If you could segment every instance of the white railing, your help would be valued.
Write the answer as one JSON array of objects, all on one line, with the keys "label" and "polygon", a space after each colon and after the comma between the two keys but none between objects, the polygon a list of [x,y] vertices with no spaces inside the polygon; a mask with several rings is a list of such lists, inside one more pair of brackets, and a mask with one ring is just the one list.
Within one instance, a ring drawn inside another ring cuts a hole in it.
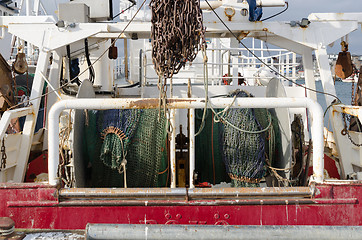
[{"label": "white railing", "polygon": [[[213,47],[209,46],[206,51],[208,58],[207,67],[208,65],[208,78],[211,85],[222,85],[223,79],[238,79],[239,75],[250,82],[253,80],[258,80],[260,77],[252,75],[264,66],[264,64],[254,57],[247,49],[243,48]],[[297,62],[297,57],[295,53],[289,51],[284,49],[270,48],[265,48],[262,41],[260,47],[250,47],[249,50],[259,57],[263,62],[272,66],[280,74],[275,77],[284,80],[280,75],[284,76],[294,81],[298,79],[297,67],[301,64]],[[196,59],[191,63],[187,63],[184,69],[181,69],[179,74],[175,75],[172,79],[176,80],[185,80],[186,83],[188,79],[203,81],[202,71],[204,63],[200,52]],[[153,84],[159,80],[154,68],[151,57],[151,47],[146,44],[145,49],[142,54],[142,61],[134,61],[141,65],[138,67],[143,70],[144,76],[142,76],[145,85]],[[115,67],[119,69],[124,69],[123,61],[117,61]]]},{"label": "white railing", "polygon": [[[224,98],[220,99],[210,99],[209,105],[219,108],[231,107],[232,108],[308,108],[312,120],[311,127],[311,131],[313,139],[313,175],[312,180],[321,183],[324,179],[323,171],[324,167],[323,153],[324,149],[323,136],[323,111],[320,105],[316,102],[308,98],[237,98],[233,104],[233,98]],[[130,99],[114,99],[87,99],[65,100],[60,101],[53,105],[49,112],[49,128],[48,139],[49,155],[48,160],[49,184],[54,185],[58,183],[57,171],[59,162],[59,117],[62,111],[66,109],[99,109],[97,110],[116,109],[158,108],[160,99],[156,98],[144,99],[146,98]],[[167,107],[173,109],[187,109],[204,108],[205,105],[204,98],[197,98],[179,99],[168,99]],[[190,136],[190,168],[190,176],[193,176],[194,156],[194,136]],[[172,171],[171,181],[176,181],[176,171]],[[191,178],[190,186],[194,186]],[[170,185],[176,187],[175,183]],[[171,162],[171,166],[176,163]],[[192,121],[190,126],[193,126]],[[190,121],[193,119],[191,116]]]}]

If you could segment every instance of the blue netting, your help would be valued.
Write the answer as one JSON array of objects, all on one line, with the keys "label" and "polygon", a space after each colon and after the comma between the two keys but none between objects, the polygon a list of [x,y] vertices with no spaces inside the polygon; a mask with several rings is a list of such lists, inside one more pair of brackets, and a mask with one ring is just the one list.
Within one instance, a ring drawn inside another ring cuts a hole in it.
[{"label": "blue netting", "polygon": [[[223,117],[236,127],[245,131],[241,131],[233,127],[229,124],[220,124],[220,132],[222,157],[226,167],[226,170],[232,180],[232,186],[256,186],[265,173],[265,154],[266,132],[255,133],[268,127],[268,113],[266,109],[253,109],[245,108],[243,109],[230,109],[224,113]],[[230,97],[237,95],[237,97],[250,97],[250,95],[243,91],[239,91],[230,95]]]}]

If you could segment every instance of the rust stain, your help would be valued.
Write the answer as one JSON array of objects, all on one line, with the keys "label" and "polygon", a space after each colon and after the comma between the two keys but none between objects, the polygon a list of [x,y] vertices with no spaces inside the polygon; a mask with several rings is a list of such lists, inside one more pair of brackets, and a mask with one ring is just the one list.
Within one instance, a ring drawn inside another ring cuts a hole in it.
[{"label": "rust stain", "polygon": [[[130,108],[149,109],[155,108],[159,107],[160,102],[159,99],[143,99],[145,100],[140,100],[130,101],[129,105],[130,107]],[[182,103],[188,104],[189,103],[194,102],[197,100],[185,99],[167,99],[166,105],[182,104],[180,105],[182,106],[178,106],[183,108]]]},{"label": "rust stain", "polygon": [[240,33],[238,37],[238,40],[242,40],[243,39],[249,35],[250,31],[244,31],[240,32]]},{"label": "rust stain", "polygon": [[159,100],[155,99],[144,99],[146,100],[141,100],[131,101],[130,104],[130,108],[134,108],[147,109],[156,108],[159,104]]}]

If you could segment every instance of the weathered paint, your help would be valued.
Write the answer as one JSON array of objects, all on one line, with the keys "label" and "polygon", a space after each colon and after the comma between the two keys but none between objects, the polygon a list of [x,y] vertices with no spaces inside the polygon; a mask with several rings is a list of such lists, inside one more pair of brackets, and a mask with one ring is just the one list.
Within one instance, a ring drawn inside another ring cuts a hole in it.
[{"label": "weathered paint", "polygon": [[[316,185],[315,196],[311,197],[295,196],[281,196],[278,192],[282,189],[260,188],[260,192],[265,191],[275,192],[274,195],[236,199],[232,197],[192,200],[192,198],[175,199],[166,196],[158,200],[146,199],[140,200],[122,197],[108,197],[90,198],[86,196],[82,198],[76,197],[60,198],[58,189],[48,185],[36,184],[0,184],[0,217],[11,217],[15,222],[17,228],[62,229],[85,229],[87,223],[145,224],[197,224],[218,225],[222,224],[239,225],[362,225],[362,207],[361,203],[362,195],[362,182],[348,182],[339,183],[328,183]],[[65,191],[76,193],[76,189],[60,190],[60,194]],[[298,193],[298,188],[291,188],[291,192]],[[107,190],[111,194],[119,189]],[[237,189],[247,193],[248,189]],[[305,192],[306,188],[300,188],[301,192]],[[195,192],[204,190],[194,189]],[[102,190],[98,189],[94,193]]]}]

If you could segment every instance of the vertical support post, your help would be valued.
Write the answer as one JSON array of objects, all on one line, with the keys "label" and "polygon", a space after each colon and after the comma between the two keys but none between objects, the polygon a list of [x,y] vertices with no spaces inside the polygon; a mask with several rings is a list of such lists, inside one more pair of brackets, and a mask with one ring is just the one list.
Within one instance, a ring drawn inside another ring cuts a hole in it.
[{"label": "vertical support post", "polygon": [[36,17],[37,16],[39,15],[40,1],[41,0],[34,0],[33,11]]},{"label": "vertical support post", "polygon": [[[26,16],[30,16],[34,15],[32,14],[32,10],[31,3],[33,1],[27,0],[26,1]],[[32,43],[31,45],[28,41],[27,43],[27,54],[28,58],[31,57],[32,57],[32,60],[34,60],[33,57],[33,48]],[[25,45],[24,46],[25,48]],[[24,50],[25,52],[25,49]]]},{"label": "vertical support post", "polygon": [[128,40],[126,39],[124,39],[124,56],[125,72],[125,78],[127,82],[129,80],[128,65]]},{"label": "vertical support post", "polygon": [[[49,80],[50,84],[56,88],[60,87],[60,80],[59,82],[60,76],[60,71],[62,63],[62,58],[58,52],[57,51],[53,51],[53,59],[49,75]],[[50,93],[46,96],[47,98],[46,115],[47,117],[51,106],[58,101],[58,96],[53,92],[54,93]],[[46,127],[44,135],[43,151],[44,150],[48,149],[48,127]],[[48,119],[44,119],[46,120],[46,126],[49,126],[48,125]],[[52,90],[51,88],[48,88],[48,92]],[[59,89],[58,92],[60,92]]]},{"label": "vertical support post", "polygon": [[27,163],[29,156],[36,123],[36,121],[43,91],[44,81],[42,75],[46,75],[49,59],[50,53],[42,50],[40,53],[36,70],[33,82],[32,89],[30,97],[31,101],[29,102],[33,105],[34,113],[27,115],[23,129],[20,147],[21,151],[19,151],[18,160],[14,175],[14,182],[22,182],[24,178],[26,170]]},{"label": "vertical support post", "polygon": [[170,146],[170,156],[171,174],[171,188],[176,188],[176,111],[175,109],[171,109],[170,112],[170,122],[171,126],[173,129],[171,133]]},{"label": "vertical support post", "polygon": [[[289,79],[290,77],[290,55],[288,54],[286,54],[286,62],[285,66],[286,64],[285,77],[286,75]],[[289,81],[289,85],[291,86],[291,84]]]},{"label": "vertical support post", "polygon": [[[311,89],[316,89],[314,74],[313,59],[312,53],[312,49],[307,49],[303,52],[302,57],[303,55],[303,64],[304,68],[305,80],[306,87],[310,88]],[[307,91],[307,97],[317,101],[317,96],[315,92],[308,90]]]},{"label": "vertical support post", "polygon": [[232,38],[230,41],[230,46],[232,49],[230,53],[231,56],[230,63],[232,67],[232,72],[229,72],[229,77],[233,76],[230,78],[231,82],[230,86],[231,85],[237,86],[237,80],[239,63],[238,52],[237,48],[239,47],[239,42],[235,39]]},{"label": "vertical support post", "polygon": [[[352,150],[348,152],[348,148],[352,145],[350,141],[347,137],[342,135],[341,132],[344,128],[344,124],[342,118],[343,117],[337,117],[333,115],[332,108],[329,111],[329,116],[331,125],[333,130],[337,148],[340,158],[342,170],[346,175],[353,172],[351,161],[352,156],[351,154]],[[336,90],[335,90],[333,78],[331,73],[330,68],[327,52],[325,47],[321,46],[315,51],[320,74],[324,93],[325,92],[336,96]],[[336,99],[331,96],[326,95],[325,96],[327,107]]]},{"label": "vertical support post", "polygon": [[[321,46],[315,52],[319,69],[320,74],[324,92],[334,95],[336,95],[336,92],[332,75],[330,69],[330,67],[327,52],[325,47]],[[325,95],[327,106],[332,103],[335,99],[334,97],[327,95]]]},{"label": "vertical support post", "polygon": [[238,85],[238,74],[239,58],[237,57],[233,57],[232,60],[233,67],[233,71],[232,76],[233,76],[232,80],[231,85],[236,86]]},{"label": "vertical support post", "polygon": [[264,41],[260,40],[261,45],[261,49],[260,54],[262,60],[265,61],[264,58]]},{"label": "vertical support post", "polygon": [[279,61],[278,62],[279,66],[278,64],[278,69],[279,73],[283,75],[282,68],[282,63],[281,65],[282,61],[282,58],[281,51],[279,51],[278,59]]},{"label": "vertical support post", "polygon": [[31,8],[30,3],[31,1],[30,0],[26,0],[26,16],[31,16]]},{"label": "vertical support post", "polygon": [[294,82],[296,79],[296,53],[292,53],[292,78]]},{"label": "vertical support post", "polygon": [[195,110],[194,108],[190,108],[189,113],[189,138],[189,187],[190,189],[195,188],[194,183],[194,179],[195,161],[195,117],[194,119],[195,114]]}]

